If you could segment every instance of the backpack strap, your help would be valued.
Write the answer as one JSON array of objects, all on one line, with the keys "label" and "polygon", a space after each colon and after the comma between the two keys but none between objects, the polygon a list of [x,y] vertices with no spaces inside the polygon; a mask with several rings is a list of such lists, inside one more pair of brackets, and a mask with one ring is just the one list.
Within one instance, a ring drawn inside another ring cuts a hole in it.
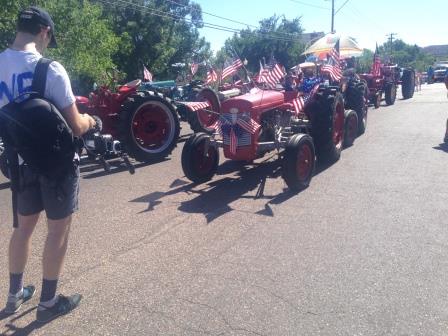
[{"label": "backpack strap", "polygon": [[33,77],[32,86],[32,91],[37,93],[42,97],[44,96],[45,92],[47,76],[49,66],[53,61],[49,59],[43,58],[41,58],[37,63]]},{"label": "backpack strap", "polygon": [[13,227],[16,228],[18,227],[18,195],[20,187],[20,177],[18,155],[17,151],[6,144],[5,149],[6,155],[8,162],[9,176],[11,183],[12,198],[13,218]]}]

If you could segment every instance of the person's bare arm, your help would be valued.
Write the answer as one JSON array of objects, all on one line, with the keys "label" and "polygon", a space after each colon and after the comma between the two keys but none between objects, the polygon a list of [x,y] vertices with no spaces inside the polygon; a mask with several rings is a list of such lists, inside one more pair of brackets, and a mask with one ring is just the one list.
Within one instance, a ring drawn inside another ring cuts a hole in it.
[{"label": "person's bare arm", "polygon": [[84,134],[95,126],[95,121],[90,115],[86,114],[80,114],[77,108],[75,102],[69,106],[62,110],[62,113],[66,119],[66,120],[72,131],[75,136],[80,136]]}]

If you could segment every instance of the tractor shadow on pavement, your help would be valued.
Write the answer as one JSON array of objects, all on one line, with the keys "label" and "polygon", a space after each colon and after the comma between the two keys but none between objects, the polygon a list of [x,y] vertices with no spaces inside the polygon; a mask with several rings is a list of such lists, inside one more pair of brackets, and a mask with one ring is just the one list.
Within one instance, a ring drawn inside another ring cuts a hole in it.
[{"label": "tractor shadow on pavement", "polygon": [[[110,171],[106,171],[101,163],[97,161],[92,161],[82,162],[80,165],[80,171],[82,174],[82,178],[87,179],[91,179],[124,172],[128,172],[128,168],[124,163],[119,160],[112,160],[108,162],[110,166]],[[160,163],[170,160],[170,157],[151,162],[138,162],[132,161],[133,165],[136,170],[143,167],[149,166]]]},{"label": "tractor shadow on pavement", "polygon": [[448,143],[441,143],[437,146],[433,147],[433,149],[446,152],[447,154],[448,152]]},{"label": "tractor shadow on pavement", "polygon": [[[203,214],[208,223],[235,209],[231,208],[231,203],[239,199],[266,200],[265,206],[257,207],[253,213],[258,215],[274,217],[271,205],[277,205],[286,201],[300,193],[290,191],[285,185],[282,192],[276,195],[266,195],[264,191],[266,183],[269,178],[281,179],[281,163],[276,159],[275,161],[268,161],[248,166],[242,163],[233,161],[226,161],[219,166],[217,176],[236,172],[236,176],[222,178],[213,180],[207,183],[198,185],[190,182],[185,179],[177,179],[170,186],[171,190],[167,192],[155,192],[130,201],[132,202],[147,203],[148,207],[143,212],[153,211],[158,206],[162,205],[164,198],[181,193],[185,193],[198,196],[186,201],[181,201],[178,210],[185,213],[196,214]],[[316,166],[315,176],[326,170],[331,165],[321,164]]]}]

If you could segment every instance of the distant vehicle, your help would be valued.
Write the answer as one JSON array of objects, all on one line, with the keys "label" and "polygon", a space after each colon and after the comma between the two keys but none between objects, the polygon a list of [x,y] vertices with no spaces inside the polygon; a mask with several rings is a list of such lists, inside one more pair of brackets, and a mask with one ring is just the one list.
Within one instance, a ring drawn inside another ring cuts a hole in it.
[{"label": "distant vehicle", "polygon": [[448,73],[448,63],[440,63],[436,65],[434,71],[434,82],[443,82],[447,73]]}]

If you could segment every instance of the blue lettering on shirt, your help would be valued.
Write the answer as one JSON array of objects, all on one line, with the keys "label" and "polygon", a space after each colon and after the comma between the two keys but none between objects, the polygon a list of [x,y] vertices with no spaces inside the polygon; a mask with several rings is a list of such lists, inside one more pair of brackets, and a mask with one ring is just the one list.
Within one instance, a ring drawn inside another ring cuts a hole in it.
[{"label": "blue lettering on shirt", "polygon": [[11,80],[11,90],[8,86],[6,82],[0,81],[0,101],[5,95],[10,103],[14,98],[15,89],[17,86],[18,95],[31,91],[32,85],[31,87],[32,82],[33,74],[32,72],[25,72],[20,74],[13,74]]}]

